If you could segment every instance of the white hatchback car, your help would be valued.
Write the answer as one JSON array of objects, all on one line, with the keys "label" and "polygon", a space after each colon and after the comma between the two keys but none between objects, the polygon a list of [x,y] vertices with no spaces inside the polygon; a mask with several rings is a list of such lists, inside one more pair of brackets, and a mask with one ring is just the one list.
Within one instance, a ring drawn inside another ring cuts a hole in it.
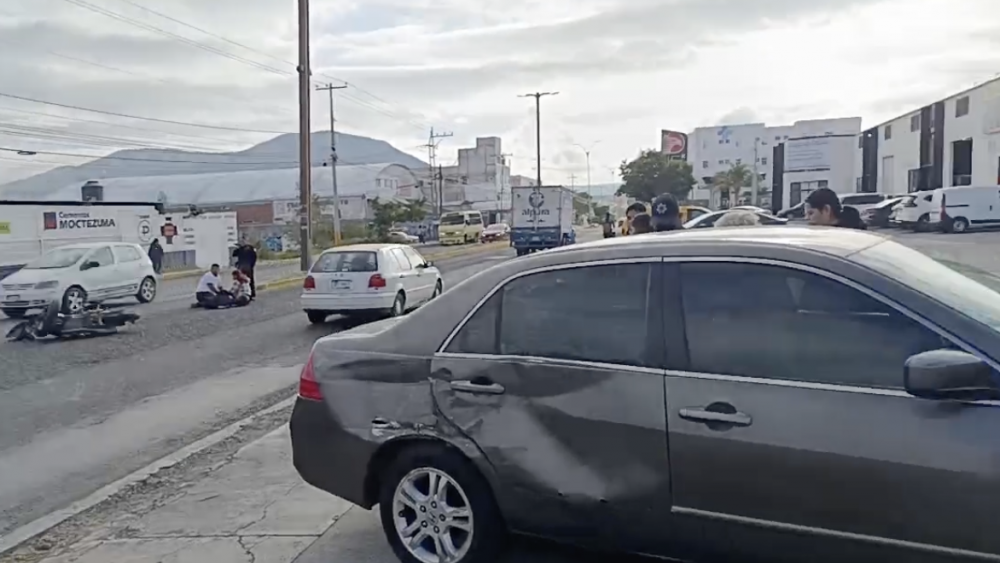
[{"label": "white hatchback car", "polygon": [[10,318],[23,317],[28,311],[45,307],[54,300],[61,299],[63,312],[74,313],[81,311],[87,302],[101,302],[113,299],[135,297],[141,304],[155,300],[157,289],[157,280],[151,260],[139,245],[127,243],[102,242],[68,245],[52,249],[0,282],[0,310]]},{"label": "white hatchback car", "polygon": [[443,290],[443,283],[439,270],[412,247],[399,244],[357,244],[325,250],[318,258],[304,281],[301,304],[311,323],[322,323],[330,314],[357,315],[379,315],[398,316],[440,295]]}]

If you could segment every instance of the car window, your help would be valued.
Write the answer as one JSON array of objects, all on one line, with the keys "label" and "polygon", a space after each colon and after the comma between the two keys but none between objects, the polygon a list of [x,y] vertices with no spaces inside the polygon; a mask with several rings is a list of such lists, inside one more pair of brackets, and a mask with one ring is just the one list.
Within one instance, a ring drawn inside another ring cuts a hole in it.
[{"label": "car window", "polygon": [[406,247],[401,249],[402,251],[409,260],[410,265],[415,268],[426,263],[420,254],[413,249],[408,247]]},{"label": "car window", "polygon": [[881,302],[853,288],[820,275],[778,266],[732,263],[691,263],[681,265],[683,309],[692,371],[740,376],[881,388],[903,388],[904,361],[913,354],[948,347],[949,343],[924,326]]},{"label": "car window", "polygon": [[475,313],[462,327],[444,351],[452,353],[481,354],[493,355],[498,353],[498,328],[499,311],[502,292],[497,292],[485,303]]},{"label": "car window", "polygon": [[401,271],[408,271],[413,269],[413,266],[410,261],[400,248],[394,248],[389,251],[399,264]]},{"label": "car window", "polygon": [[93,252],[86,260],[89,261],[97,262],[100,267],[112,265],[114,264],[114,257],[110,248],[108,247],[103,247]]},{"label": "car window", "polygon": [[119,262],[123,263],[126,262],[132,262],[141,260],[142,254],[132,246],[115,246],[115,252]]},{"label": "car window", "polygon": [[316,273],[351,272],[374,272],[378,271],[378,265],[377,256],[375,252],[364,251],[360,252],[356,251],[338,251],[336,252],[327,252],[322,254],[313,267],[311,271]]},{"label": "car window", "polygon": [[885,198],[885,196],[880,194],[863,194],[861,195],[847,195],[842,197],[842,204],[847,205],[863,205],[876,204],[882,202]]}]

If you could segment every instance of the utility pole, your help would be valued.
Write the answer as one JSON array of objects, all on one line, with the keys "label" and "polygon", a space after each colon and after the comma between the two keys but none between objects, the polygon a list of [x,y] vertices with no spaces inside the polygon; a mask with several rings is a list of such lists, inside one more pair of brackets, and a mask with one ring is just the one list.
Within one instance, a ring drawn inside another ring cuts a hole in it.
[{"label": "utility pole", "polygon": [[575,174],[571,174],[570,177],[571,188],[575,188],[575,182],[576,176]]},{"label": "utility pole", "polygon": [[317,86],[317,91],[327,91],[329,95],[329,103],[331,158],[330,164],[331,170],[333,195],[334,227],[334,246],[340,246],[342,236],[339,198],[337,179],[337,167],[338,157],[336,149],[335,116],[334,90],[343,89],[347,88],[346,84],[339,86],[335,86],[331,83],[323,86]]},{"label": "utility pole", "polygon": [[592,198],[592,191],[590,157],[591,151],[594,147],[602,141],[597,141],[591,144],[589,148],[579,144],[573,144],[580,148],[584,151],[586,157],[587,175],[587,192]]},{"label": "utility pole", "polygon": [[297,64],[299,99],[299,151],[300,241],[300,268],[305,273],[311,268],[310,243],[311,197],[311,93],[310,45],[309,28],[310,24],[309,9],[309,0],[298,0],[298,66]]},{"label": "utility pole", "polygon": [[443,196],[444,182],[443,169],[441,165],[438,165],[436,177],[437,181],[438,207],[438,216],[440,217],[443,213]]},{"label": "utility pole", "polygon": [[560,92],[535,92],[537,93],[532,93],[520,95],[519,97],[534,97],[536,102],[536,141],[537,179],[537,186],[541,187],[542,183],[541,175],[542,173],[541,160],[541,142],[540,131],[541,127],[540,122],[540,101],[542,97],[558,95]]},{"label": "utility pole", "polygon": [[439,139],[452,137],[454,133],[436,133],[432,127],[429,134],[428,143],[424,145],[428,150],[429,177],[432,183],[432,194],[438,194],[438,202],[433,202],[438,210],[439,216],[443,209],[443,199],[441,199],[443,192],[438,192],[435,188],[436,181],[435,168],[437,168],[437,176],[441,175],[441,168],[436,161],[436,153],[437,147],[440,142]]},{"label": "utility pole", "polygon": [[760,137],[756,137],[754,143],[754,155],[753,172],[751,194],[751,205],[756,206],[758,203],[759,181],[759,175],[757,166],[759,161],[758,154],[758,145],[760,141]]}]

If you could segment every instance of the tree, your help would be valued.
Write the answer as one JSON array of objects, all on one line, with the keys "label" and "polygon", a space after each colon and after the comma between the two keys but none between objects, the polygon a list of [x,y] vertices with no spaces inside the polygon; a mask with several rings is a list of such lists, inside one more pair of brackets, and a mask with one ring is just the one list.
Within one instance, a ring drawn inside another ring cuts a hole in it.
[{"label": "tree", "polygon": [[578,216],[586,217],[591,214],[593,203],[590,195],[584,192],[574,192],[573,205],[575,214]]},{"label": "tree", "polygon": [[629,162],[623,161],[620,166],[622,183],[615,195],[625,195],[644,202],[650,202],[658,196],[667,193],[674,195],[679,200],[686,199],[696,182],[691,165],[686,162],[672,158],[656,150],[643,150],[639,157]]},{"label": "tree", "polygon": [[728,196],[730,201],[730,207],[738,206],[738,201],[743,190],[752,186],[753,176],[753,172],[745,164],[733,164],[729,169],[718,173],[713,177],[712,188],[720,193],[720,204],[722,199],[722,192],[728,192]]},{"label": "tree", "polygon": [[403,202],[393,201],[381,202],[378,197],[370,201],[373,213],[373,219],[370,225],[372,237],[380,241],[386,241],[391,230],[397,223],[416,222],[422,221],[426,216],[426,203],[423,199]]}]

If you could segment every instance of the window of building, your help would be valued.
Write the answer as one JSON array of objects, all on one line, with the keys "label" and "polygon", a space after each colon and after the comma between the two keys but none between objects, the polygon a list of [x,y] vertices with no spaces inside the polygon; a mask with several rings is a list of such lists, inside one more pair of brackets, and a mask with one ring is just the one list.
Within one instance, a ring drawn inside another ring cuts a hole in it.
[{"label": "window of building", "polygon": [[[706,373],[877,388],[902,388],[904,363],[910,355],[949,346],[945,340],[919,323],[855,289],[817,274],[770,265],[730,263],[691,263],[681,265],[683,304],[692,371]],[[740,280],[740,292],[731,291],[733,279]]]},{"label": "window of building", "polygon": [[464,325],[448,348],[448,352],[514,355],[632,365],[652,365],[647,348],[647,332],[652,264],[618,264],[602,266],[591,266],[530,274],[509,282]]},{"label": "window of building", "polygon": [[709,166],[709,160],[708,162],[707,160],[702,162],[703,168],[707,169]]},{"label": "window of building", "polygon": [[969,113],[970,104],[970,100],[968,96],[964,96],[956,101],[956,117],[961,117]]},{"label": "window of building", "polygon": [[738,158],[735,160],[735,164],[739,165],[742,164],[742,159],[740,158]]},{"label": "window of building", "polygon": [[884,129],[884,140],[891,140],[892,136],[892,129],[891,125],[886,125]]},{"label": "window of building", "polygon": [[920,118],[920,114],[916,114],[911,117],[910,124],[910,128],[911,132],[915,132],[920,130],[921,123]]},{"label": "window of building", "polygon": [[381,187],[382,185],[382,181],[380,178],[376,178],[375,181],[376,187]]},{"label": "window of building", "polygon": [[795,206],[802,202],[802,186],[801,182],[792,182],[790,185],[790,192],[789,196],[790,200],[790,206]]},{"label": "window of building", "polygon": [[863,148],[864,141],[864,137],[863,136],[859,136],[858,139],[858,148]]},{"label": "window of building", "polygon": [[819,180],[817,183],[819,189],[828,188],[828,181],[826,180]]},{"label": "window of building", "polygon": [[767,157],[763,157],[760,159],[762,165],[767,165],[768,163],[768,159]]},{"label": "window of building", "polygon": [[724,165],[725,163],[725,161],[721,159],[717,162],[721,165]]}]

